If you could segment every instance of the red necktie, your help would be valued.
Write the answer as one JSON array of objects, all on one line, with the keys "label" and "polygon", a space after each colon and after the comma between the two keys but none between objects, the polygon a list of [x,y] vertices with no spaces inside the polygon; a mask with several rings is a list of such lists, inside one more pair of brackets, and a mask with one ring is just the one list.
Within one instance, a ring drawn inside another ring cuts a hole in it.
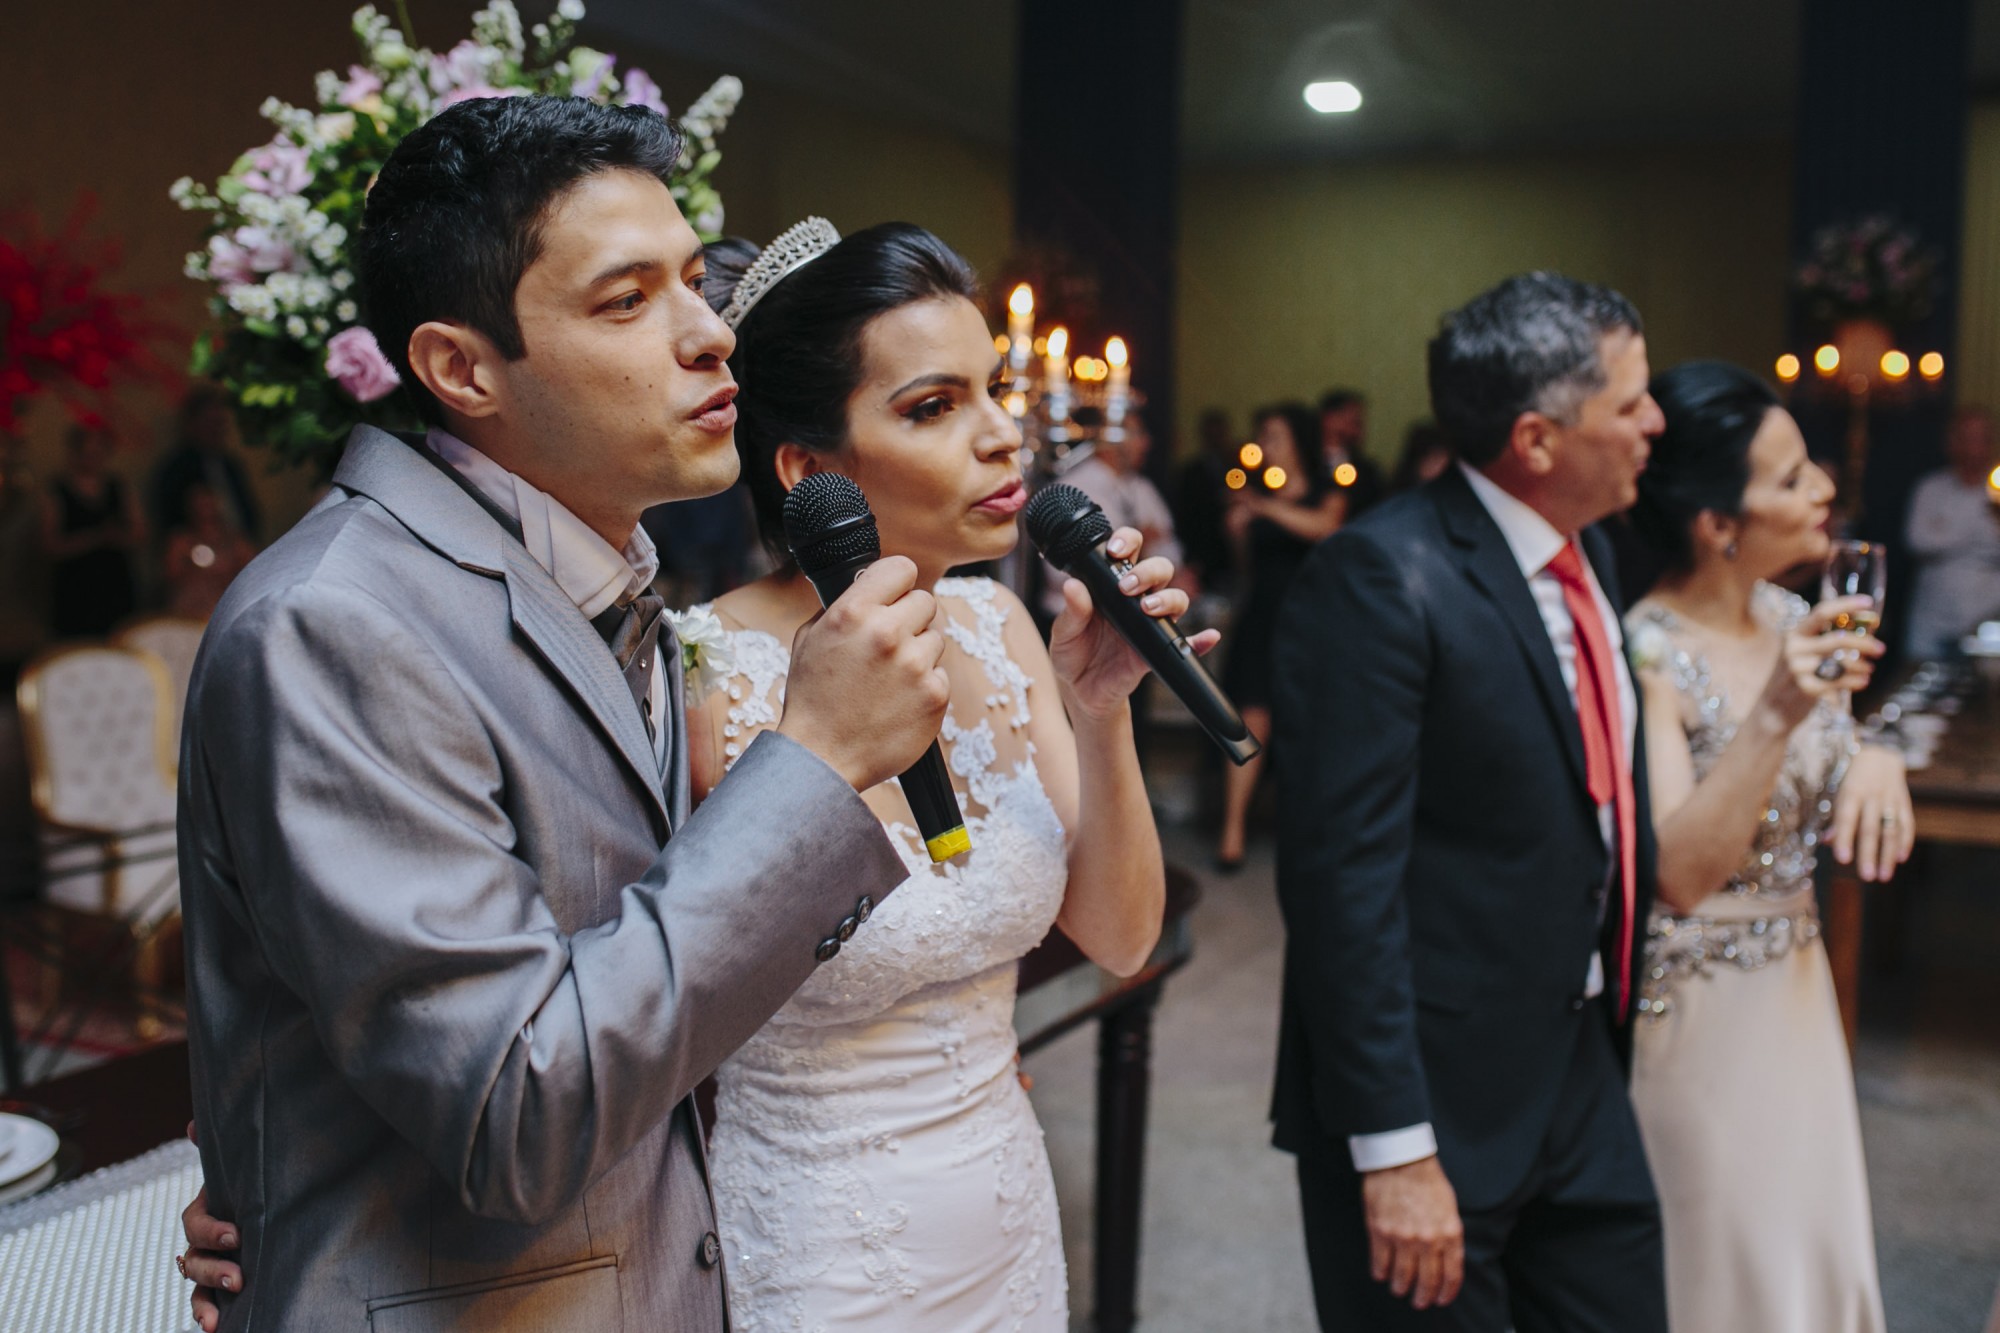
[{"label": "red necktie", "polygon": [[1573,538],[1546,567],[1561,585],[1564,602],[1574,623],[1577,652],[1576,699],[1586,759],[1586,781],[1591,799],[1599,805],[1612,802],[1617,833],[1622,904],[1618,974],[1618,1017],[1622,1021],[1629,1010],[1636,885],[1636,793],[1623,742],[1625,733],[1614,656],[1599,607],[1586,576],[1581,554]]}]

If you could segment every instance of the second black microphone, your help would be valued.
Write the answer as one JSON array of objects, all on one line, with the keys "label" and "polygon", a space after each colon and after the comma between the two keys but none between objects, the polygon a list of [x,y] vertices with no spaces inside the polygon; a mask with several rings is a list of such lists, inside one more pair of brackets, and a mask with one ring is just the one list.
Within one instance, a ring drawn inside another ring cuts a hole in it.
[{"label": "second black microphone", "polygon": [[[803,477],[787,495],[782,514],[787,544],[801,571],[813,585],[823,606],[830,604],[849,588],[860,571],[880,559],[880,540],[874,517],[859,486],[838,473],[820,472]],[[971,845],[938,741],[934,740],[926,752],[899,780],[932,862],[941,862],[969,850]]]}]

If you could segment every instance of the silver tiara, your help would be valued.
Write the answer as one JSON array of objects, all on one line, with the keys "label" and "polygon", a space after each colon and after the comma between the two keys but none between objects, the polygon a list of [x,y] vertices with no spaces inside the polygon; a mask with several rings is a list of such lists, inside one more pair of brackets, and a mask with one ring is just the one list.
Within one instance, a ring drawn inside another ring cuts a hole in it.
[{"label": "silver tiara", "polygon": [[811,216],[788,229],[766,246],[736,285],[729,302],[720,315],[729,328],[736,329],[754,306],[785,277],[834,247],[842,239],[834,226],[823,217]]}]

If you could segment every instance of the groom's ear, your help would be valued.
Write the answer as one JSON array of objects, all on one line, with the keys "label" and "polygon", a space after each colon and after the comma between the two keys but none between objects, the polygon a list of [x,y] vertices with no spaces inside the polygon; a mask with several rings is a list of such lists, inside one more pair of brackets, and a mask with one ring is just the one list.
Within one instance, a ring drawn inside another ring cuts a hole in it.
[{"label": "groom's ear", "polygon": [[1530,476],[1545,476],[1555,468],[1560,427],[1553,419],[1533,410],[1520,413],[1515,420],[1505,449]]},{"label": "groom's ear", "polygon": [[445,408],[464,417],[477,419],[492,416],[498,409],[499,367],[504,359],[488,338],[466,325],[447,321],[429,321],[417,327],[411,334],[407,354],[412,373]]}]

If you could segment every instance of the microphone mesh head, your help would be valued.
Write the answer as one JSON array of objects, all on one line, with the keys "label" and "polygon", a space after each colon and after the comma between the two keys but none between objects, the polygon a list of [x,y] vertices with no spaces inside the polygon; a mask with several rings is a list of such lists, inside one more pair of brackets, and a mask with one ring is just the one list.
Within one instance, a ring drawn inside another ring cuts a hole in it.
[{"label": "microphone mesh head", "polygon": [[857,559],[871,561],[880,557],[880,540],[874,518],[861,489],[849,478],[838,473],[820,472],[804,476],[787,495],[783,509],[783,523],[787,544],[800,569],[810,577],[819,571]]},{"label": "microphone mesh head", "polygon": [[1067,570],[1077,556],[1107,539],[1113,531],[1110,521],[1099,506],[1078,488],[1064,483],[1046,487],[1035,494],[1026,506],[1024,520],[1029,538],[1048,560],[1059,569]]}]

